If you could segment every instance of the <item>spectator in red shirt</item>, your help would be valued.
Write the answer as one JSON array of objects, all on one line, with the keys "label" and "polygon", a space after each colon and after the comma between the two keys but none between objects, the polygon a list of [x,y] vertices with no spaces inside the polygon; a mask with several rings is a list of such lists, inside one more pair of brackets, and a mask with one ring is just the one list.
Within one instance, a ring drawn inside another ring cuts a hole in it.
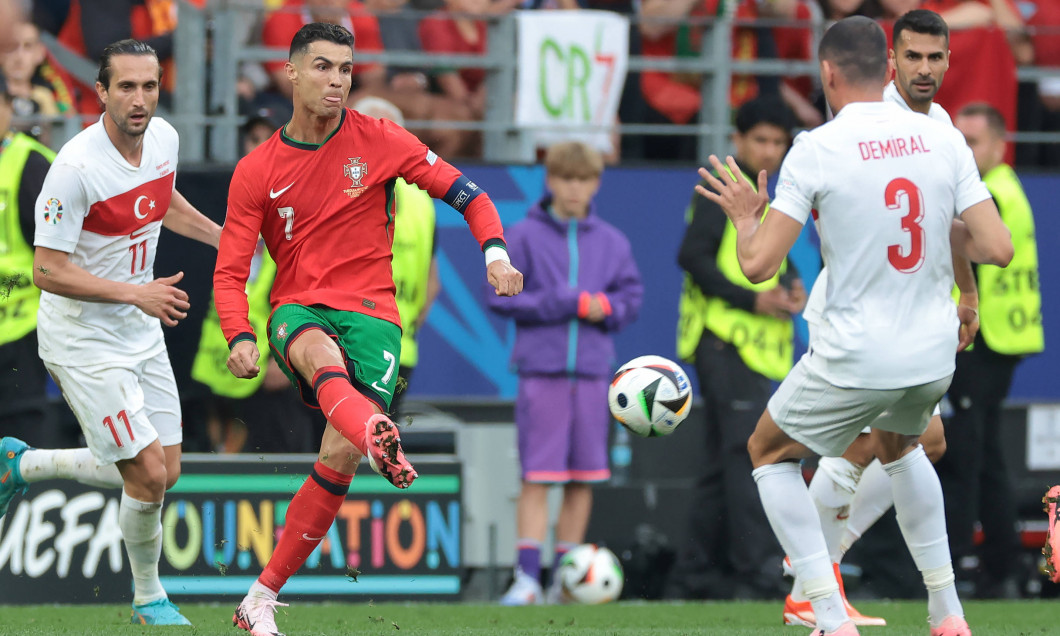
[{"label": "spectator in red shirt", "polygon": [[[1055,0],[1027,0],[1020,5],[1026,10],[1028,32],[1033,44],[1035,66],[1060,67],[1060,3]],[[1020,88],[1020,129],[1049,132],[1060,132],[1060,73]],[[1056,144],[1020,144],[1017,155],[1021,161],[1038,165],[1054,167],[1060,166],[1060,147]]]},{"label": "spectator in red shirt", "polygon": [[[490,0],[445,0],[445,8],[423,19],[419,26],[420,41],[424,51],[435,53],[452,54],[485,55],[487,42],[487,27],[485,21],[474,17],[489,12]],[[485,70],[480,68],[462,68],[458,69],[441,69],[436,74],[435,79],[442,93],[467,106],[475,119],[481,119],[485,111]]]},{"label": "spectator in red shirt", "polygon": [[[669,57],[698,57],[702,30],[679,22],[681,18],[702,18],[718,15],[719,0],[644,0],[641,5],[641,16],[644,20],[640,23],[641,51],[644,56]],[[755,28],[746,25],[736,27],[733,37],[733,60],[764,58],[795,60],[811,60],[812,33],[807,27],[777,27]],[[649,71],[641,74],[641,91],[649,105],[675,123],[689,123],[700,110],[700,74]],[[805,126],[812,127],[822,122],[821,114],[808,99],[812,84],[809,77],[783,78],[744,75],[732,77],[730,105],[736,108],[763,92],[774,92],[780,95]],[[735,16],[741,23],[761,18],[771,20],[784,19],[803,22],[811,21],[813,13],[802,0],[742,0],[737,7]]]}]

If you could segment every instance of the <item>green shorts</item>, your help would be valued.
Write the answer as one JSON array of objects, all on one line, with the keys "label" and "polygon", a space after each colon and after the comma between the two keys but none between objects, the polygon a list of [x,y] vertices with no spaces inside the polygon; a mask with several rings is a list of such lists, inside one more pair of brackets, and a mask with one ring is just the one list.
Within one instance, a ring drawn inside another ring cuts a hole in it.
[{"label": "green shorts", "polygon": [[343,355],[353,386],[368,399],[376,403],[384,412],[388,412],[396,388],[401,345],[401,329],[393,323],[361,313],[338,310],[318,305],[306,306],[295,304],[284,304],[274,310],[268,322],[268,335],[271,348],[281,369],[299,389],[304,402],[311,407],[319,408],[311,378],[304,378],[293,369],[288,356],[288,347],[302,332],[317,328],[334,339]]}]

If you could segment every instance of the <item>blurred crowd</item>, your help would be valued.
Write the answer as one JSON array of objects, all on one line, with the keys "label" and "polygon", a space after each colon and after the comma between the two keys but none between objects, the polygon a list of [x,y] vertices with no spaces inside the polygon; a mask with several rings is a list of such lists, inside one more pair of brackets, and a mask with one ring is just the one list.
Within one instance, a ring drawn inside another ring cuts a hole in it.
[{"label": "blurred crowd", "polygon": [[[952,72],[979,79],[982,92],[1012,94],[1011,106],[995,103],[1011,120],[1010,130],[1060,133],[1060,2],[1039,0],[231,0],[240,17],[234,37],[241,45],[286,48],[294,31],[309,21],[339,22],[355,33],[357,51],[485,55],[490,20],[517,10],[608,10],[632,16],[630,54],[666,58],[696,57],[711,19],[727,14],[736,20],[731,53],[734,60],[811,60],[815,27],[855,13],[878,19],[885,25],[910,9],[921,7],[939,11],[954,32]],[[48,143],[47,130],[36,116],[97,115],[100,109],[93,90],[62,68],[41,42],[41,33],[50,34],[72,51],[93,62],[107,43],[127,37],[146,39],[166,62],[165,86],[172,91],[176,70],[172,63],[177,15],[176,0],[23,0],[29,20],[15,25],[15,45],[3,54],[2,71],[16,100],[16,126]],[[351,102],[366,96],[382,97],[398,106],[413,132],[444,157],[469,158],[481,157],[481,133],[440,123],[482,121],[487,103],[485,72],[482,68],[415,68],[367,61],[356,66]],[[696,123],[700,110],[702,73],[651,71],[629,74],[618,114],[623,123]],[[777,94],[793,109],[803,127],[815,127],[827,118],[823,97],[811,76],[734,76],[729,102],[733,110],[758,95]],[[282,124],[290,113],[290,91],[281,56],[272,62],[241,64],[237,87],[242,115]],[[620,151],[610,159],[690,160],[695,157],[695,137],[624,136]],[[1060,144],[1021,143],[1015,160],[1025,166],[1060,166]],[[1057,73],[1015,84],[1016,67],[1052,67]],[[191,0],[191,4],[207,9],[210,0]]]},{"label": "blurred crowd", "polygon": [[[552,9],[563,10],[600,9],[631,15],[631,54],[653,57],[696,57],[709,20],[723,14],[735,17],[737,26],[732,39],[732,59],[811,60],[814,26],[857,13],[887,22],[917,6],[940,12],[955,32],[953,70],[980,74],[979,61],[983,55],[1016,66],[1054,67],[1058,73],[1022,83],[1012,89],[1015,107],[1010,128],[1022,131],[1060,132],[1060,3],[1042,0],[568,0],[235,0],[241,19],[233,36],[243,45],[285,48],[296,29],[310,21],[338,22],[355,32],[358,52],[411,51],[438,54],[485,55],[488,20],[518,10]],[[166,62],[165,86],[172,91],[176,70],[172,63],[177,15],[175,0],[37,0],[27,4],[29,20],[14,25],[15,43],[3,55],[1,69],[15,101],[15,126],[48,143],[48,129],[39,116],[99,115],[95,91],[61,67],[40,40],[46,32],[77,54],[94,61],[107,43],[130,36],[148,41]],[[444,157],[481,157],[481,133],[433,122],[467,122],[483,120],[487,98],[483,68],[415,68],[367,62],[357,65],[351,102],[366,96],[379,96],[397,105],[418,136]],[[682,72],[646,71],[629,75],[619,114],[622,123],[695,123],[700,111],[702,74]],[[827,116],[820,91],[810,76],[735,76],[731,84],[730,103],[733,109],[760,94],[777,94],[793,109],[803,127],[818,126]],[[281,58],[261,64],[245,63],[239,68],[238,90],[241,115],[262,117],[280,126],[290,114],[290,89]],[[689,160],[695,157],[694,137],[625,136],[621,156],[631,159]],[[1060,166],[1060,144],[1020,143],[1016,162],[1032,166]],[[966,34],[976,55],[961,57],[960,34]],[[209,0],[192,0],[192,4],[205,8]]]}]

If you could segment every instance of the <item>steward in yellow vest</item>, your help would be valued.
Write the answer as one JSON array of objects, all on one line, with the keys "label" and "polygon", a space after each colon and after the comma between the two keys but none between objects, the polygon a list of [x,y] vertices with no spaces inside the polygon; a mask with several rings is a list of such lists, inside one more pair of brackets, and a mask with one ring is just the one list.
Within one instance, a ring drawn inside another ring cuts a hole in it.
[{"label": "steward in yellow vest", "polygon": [[992,351],[1008,355],[1025,355],[1042,352],[1044,348],[1037,251],[1034,220],[1030,204],[1014,171],[1009,165],[1002,163],[995,166],[983,175],[983,180],[995,200],[1002,219],[1010,231],[1014,249],[1013,259],[1006,268],[983,264],[975,266],[980,298],[980,330],[983,340]]},{"label": "steward in yellow vest", "polygon": [[[33,209],[49,164],[55,158],[55,153],[29,136],[21,133],[9,133],[0,140],[0,287],[0,346],[18,340],[36,328],[40,291],[32,284],[33,250]],[[27,167],[33,153],[37,153],[36,168],[43,168],[43,173],[35,175]]]},{"label": "steward in yellow vest", "polygon": [[[1019,361],[1044,349],[1034,221],[1030,205],[1012,168],[1004,163],[1006,127],[1003,117],[993,106],[981,103],[964,106],[954,121],[971,148],[978,170],[996,203],[1001,219],[1010,230],[1014,253],[1007,268],[984,265],[974,265],[979,292],[980,329],[973,347],[956,354],[956,367],[947,396],[953,412],[945,421],[947,453],[936,465],[946,504],[946,526],[954,563],[966,562],[966,557],[977,555],[981,580],[975,581],[970,573],[957,572],[976,585],[976,595],[990,597],[1018,587],[1021,546],[1017,530],[1016,494],[1006,461],[1005,445],[1015,443],[1002,412]],[[977,520],[981,523],[984,541],[976,547],[973,540]]]},{"label": "steward in yellow vest", "polygon": [[[696,283],[694,272],[703,270],[691,261],[686,269],[678,311],[679,315],[677,346],[677,354],[682,360],[693,361],[704,330],[708,330],[719,339],[735,347],[747,367],[774,381],[782,380],[793,365],[793,329],[790,314],[767,312],[759,312],[758,294],[772,290],[784,291],[783,286],[778,290],[782,276],[786,280],[797,280],[797,273],[787,277],[788,265],[787,260],[770,280],[752,284],[741,271],[736,252],[736,231],[731,221],[725,220],[724,229],[714,252],[714,268],[729,283],[742,289],[711,295],[705,294],[701,286]],[[686,211],[686,222],[691,225],[697,200]],[[740,176],[754,186],[755,182],[743,170]]]},{"label": "steward in yellow vest", "polygon": [[[791,315],[801,311],[807,297],[795,269],[786,263],[775,277],[754,285],[741,272],[736,249],[736,230],[720,206],[695,193],[685,216],[688,223],[677,258],[685,274],[679,309],[677,355],[694,364],[705,415],[705,442],[698,461],[704,469],[694,493],[688,519],[690,532],[670,579],[675,594],[682,598],[707,598],[719,596],[767,597],[778,584],[768,573],[777,557],[783,558],[761,506],[747,506],[757,494],[746,444],[773,391],[773,382],[784,377],[793,363]],[[778,97],[760,97],[747,102],[737,110],[732,140],[740,174],[721,174],[722,179],[743,178],[756,187],[758,172],[776,173],[791,142],[795,117]]]},{"label": "steward in yellow vest", "polygon": [[429,194],[400,178],[395,181],[394,193],[396,202],[392,266],[396,292],[396,300],[402,328],[401,353],[399,363],[399,377],[405,381],[399,385],[391,405],[391,411],[396,414],[404,396],[404,389],[418,361],[418,332],[424,321],[430,306],[440,289],[436,263],[434,259],[436,229],[434,203]]},{"label": "steward in yellow vest", "polygon": [[0,81],[0,419],[5,423],[4,435],[39,437],[46,390],[47,372],[39,358],[36,332],[40,290],[32,283],[34,222],[35,203],[55,153],[29,136],[8,130],[12,112],[10,97]]}]

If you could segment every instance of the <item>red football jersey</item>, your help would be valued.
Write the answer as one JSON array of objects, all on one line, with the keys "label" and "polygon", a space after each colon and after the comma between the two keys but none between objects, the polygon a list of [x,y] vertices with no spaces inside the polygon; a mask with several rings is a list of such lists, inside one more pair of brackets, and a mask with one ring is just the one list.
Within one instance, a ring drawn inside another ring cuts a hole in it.
[{"label": "red football jersey", "polygon": [[[285,303],[318,304],[335,309],[365,313],[400,325],[391,266],[394,210],[394,181],[398,176],[428,192],[433,198],[441,198],[462,174],[431,151],[414,136],[390,121],[380,120],[346,109],[335,132],[321,145],[300,143],[285,136],[283,128],[237,164],[229,189],[227,214],[220,242],[214,280],[217,310],[225,337],[230,341],[239,334],[251,333],[245,286],[259,232],[278,267],[270,298],[273,308]],[[479,243],[503,241],[503,231],[494,205],[465,210],[465,218]]]}]

